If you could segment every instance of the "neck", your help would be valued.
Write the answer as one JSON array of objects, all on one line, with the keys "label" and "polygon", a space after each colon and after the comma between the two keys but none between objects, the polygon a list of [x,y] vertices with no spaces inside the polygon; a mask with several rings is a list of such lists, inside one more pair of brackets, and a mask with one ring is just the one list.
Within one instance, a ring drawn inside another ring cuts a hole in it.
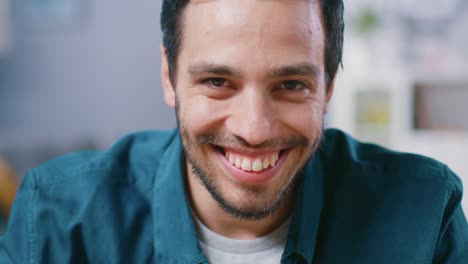
[{"label": "neck", "polygon": [[254,239],[265,235],[271,232],[287,220],[291,213],[292,197],[292,191],[288,196],[274,213],[259,220],[248,220],[235,217],[223,210],[216,200],[211,195],[205,187],[193,173],[189,165],[187,165],[187,178],[189,196],[192,208],[194,212],[203,224],[213,231],[220,235],[234,239],[241,239],[245,240]]}]

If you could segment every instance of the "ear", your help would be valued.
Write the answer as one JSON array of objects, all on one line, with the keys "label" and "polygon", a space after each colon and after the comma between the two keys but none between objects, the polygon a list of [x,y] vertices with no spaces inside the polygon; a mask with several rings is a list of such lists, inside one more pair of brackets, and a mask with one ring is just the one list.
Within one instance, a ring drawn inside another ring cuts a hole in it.
[{"label": "ear", "polygon": [[163,88],[164,96],[164,97],[166,104],[172,107],[175,107],[175,90],[173,86],[170,78],[168,62],[166,51],[163,45],[161,43],[160,47],[161,61],[161,79]]},{"label": "ear", "polygon": [[331,100],[334,90],[334,88],[336,77],[338,73],[336,73],[329,87],[328,88],[326,95],[326,99],[325,103],[324,114],[326,114],[328,112],[330,100]]}]

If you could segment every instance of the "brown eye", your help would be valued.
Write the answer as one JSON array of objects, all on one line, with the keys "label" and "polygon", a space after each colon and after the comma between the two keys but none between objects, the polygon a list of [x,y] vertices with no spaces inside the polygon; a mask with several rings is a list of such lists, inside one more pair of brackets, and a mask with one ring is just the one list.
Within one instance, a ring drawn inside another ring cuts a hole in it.
[{"label": "brown eye", "polygon": [[297,91],[301,90],[308,89],[307,85],[302,82],[299,81],[289,80],[281,83],[281,88],[288,91]]},{"label": "brown eye", "polygon": [[210,78],[203,80],[202,83],[209,86],[214,87],[224,87],[229,86],[229,84],[227,80],[223,78]]}]

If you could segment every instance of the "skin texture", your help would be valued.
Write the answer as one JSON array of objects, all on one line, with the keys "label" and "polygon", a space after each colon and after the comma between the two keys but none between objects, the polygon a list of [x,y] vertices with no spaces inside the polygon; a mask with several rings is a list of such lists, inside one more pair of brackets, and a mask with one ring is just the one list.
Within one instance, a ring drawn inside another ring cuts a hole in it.
[{"label": "skin texture", "polygon": [[[290,215],[294,184],[303,166],[318,146],[323,129],[323,118],[333,91],[333,86],[326,93],[324,63],[324,35],[319,4],[315,1],[289,0],[215,0],[211,1],[191,1],[185,10],[181,51],[177,59],[176,86],[171,83],[164,48],[161,46],[162,64],[161,70],[166,104],[175,107],[187,159],[188,189],[194,211],[204,224],[221,235],[241,239],[252,239],[266,234],[283,222]],[[265,153],[283,151],[273,177],[258,183],[245,182],[235,177],[222,162],[222,153],[227,150],[254,158]]]}]

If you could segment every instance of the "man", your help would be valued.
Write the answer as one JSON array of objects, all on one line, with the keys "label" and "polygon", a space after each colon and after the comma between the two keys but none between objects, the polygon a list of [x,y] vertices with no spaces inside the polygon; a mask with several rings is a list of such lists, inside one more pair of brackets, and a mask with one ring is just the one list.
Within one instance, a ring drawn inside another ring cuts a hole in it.
[{"label": "man", "polygon": [[0,242],[0,263],[361,263],[468,263],[468,226],[460,205],[462,193],[460,180],[444,165],[424,157],[393,152],[374,145],[359,143],[340,131],[323,129],[323,118],[333,92],[333,79],[341,61],[343,30],[343,3],[338,0],[164,0],[161,19],[163,34],[161,73],[166,103],[176,108],[178,129],[171,132],[145,132],[126,137],[106,152],[81,152],[59,158],[31,171],[23,183],[17,196],[7,232]]}]

